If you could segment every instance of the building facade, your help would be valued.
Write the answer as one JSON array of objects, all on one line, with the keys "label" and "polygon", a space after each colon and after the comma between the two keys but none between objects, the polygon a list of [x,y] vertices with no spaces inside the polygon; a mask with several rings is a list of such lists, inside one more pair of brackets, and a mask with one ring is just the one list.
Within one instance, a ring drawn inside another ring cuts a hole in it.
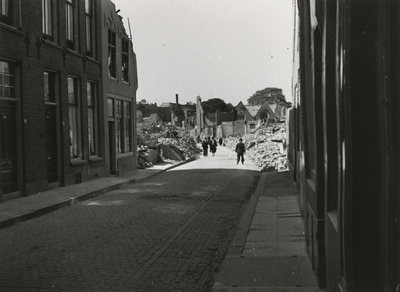
[{"label": "building facade", "polygon": [[102,72],[104,99],[106,104],[103,112],[106,117],[103,126],[106,130],[105,143],[105,157],[108,173],[118,175],[128,171],[136,169],[136,163],[137,159],[136,152],[137,143],[136,138],[136,102],[136,93],[138,86],[136,58],[130,38],[127,34],[121,17],[117,13],[114,3],[108,0],[101,0],[102,12],[102,25],[101,38],[102,56],[105,61],[102,67]]},{"label": "building facade", "polygon": [[293,2],[295,19],[293,67],[293,108],[289,110],[288,166],[299,191],[299,201],[305,224],[306,248],[320,287],[330,292],[362,292],[369,291],[400,292],[400,161],[399,156],[400,134],[400,5],[399,1],[315,0],[298,0]]},{"label": "building facade", "polygon": [[103,69],[105,60],[102,49],[102,6],[100,1],[90,0],[33,0],[29,1],[15,0],[3,0],[0,13],[0,110],[2,117],[0,121],[0,166],[1,170],[0,187],[0,201],[42,192],[55,187],[66,186],[109,175],[107,156],[107,129],[104,122],[107,110],[103,82]]}]

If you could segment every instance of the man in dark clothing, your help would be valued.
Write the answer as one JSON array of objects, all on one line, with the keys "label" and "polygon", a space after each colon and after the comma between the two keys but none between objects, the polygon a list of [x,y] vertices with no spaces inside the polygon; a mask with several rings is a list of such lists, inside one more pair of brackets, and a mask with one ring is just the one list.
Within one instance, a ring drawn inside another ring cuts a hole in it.
[{"label": "man in dark clothing", "polygon": [[242,138],[240,138],[239,141],[239,143],[237,143],[235,151],[236,151],[237,155],[237,165],[241,159],[242,164],[244,164],[244,160],[245,146],[242,141]]},{"label": "man in dark clothing", "polygon": [[208,142],[207,138],[204,138],[203,143],[202,141],[203,153],[204,156],[208,156],[208,146],[209,142]]},{"label": "man in dark clothing", "polygon": [[212,154],[212,156],[215,156],[215,153],[217,149],[217,142],[214,137],[211,139],[210,140],[210,151]]}]

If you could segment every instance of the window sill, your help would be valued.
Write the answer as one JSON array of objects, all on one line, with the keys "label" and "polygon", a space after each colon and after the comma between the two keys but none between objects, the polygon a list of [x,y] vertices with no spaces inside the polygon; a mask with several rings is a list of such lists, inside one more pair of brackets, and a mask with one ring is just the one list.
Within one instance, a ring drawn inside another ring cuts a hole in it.
[{"label": "window sill", "polygon": [[108,75],[109,79],[117,82],[118,81],[117,78],[110,75]]},{"label": "window sill", "polygon": [[52,47],[56,48],[60,50],[62,50],[62,48],[60,46],[53,42],[49,40],[43,39],[42,43]]},{"label": "window sill", "polygon": [[87,59],[92,62],[99,64],[100,62],[96,59],[94,57],[88,56],[87,55]]},{"label": "window sill", "polygon": [[81,159],[82,158],[74,158],[76,159],[71,159],[70,164],[73,166],[78,166],[83,165],[87,162],[86,161]]},{"label": "window sill", "polygon": [[82,54],[81,54],[78,52],[71,49],[67,48],[68,53],[69,53],[78,57],[82,58]]},{"label": "window sill", "polygon": [[123,80],[122,79],[123,84],[128,85],[130,85],[129,81]]},{"label": "window sill", "polygon": [[20,30],[22,29],[19,29],[13,26],[0,22],[0,28],[3,28],[19,35],[22,36],[24,35],[22,31]]},{"label": "window sill", "polygon": [[105,160],[102,158],[104,157],[92,156],[91,156],[89,160],[89,162],[94,163],[92,162],[97,162]]}]

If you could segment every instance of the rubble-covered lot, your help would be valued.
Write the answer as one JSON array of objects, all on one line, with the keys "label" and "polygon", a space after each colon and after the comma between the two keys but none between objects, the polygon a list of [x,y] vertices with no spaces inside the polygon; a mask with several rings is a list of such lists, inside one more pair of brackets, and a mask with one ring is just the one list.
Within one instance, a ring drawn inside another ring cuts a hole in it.
[{"label": "rubble-covered lot", "polygon": [[[194,139],[186,134],[176,127],[158,122],[159,123],[145,124],[138,124],[138,168],[151,167],[154,163],[161,162],[165,162],[174,163],[186,160],[190,158],[195,157],[201,153],[201,149],[197,145]],[[152,159],[150,158],[155,151],[156,155],[156,159]]]},{"label": "rubble-covered lot", "polygon": [[[283,122],[260,127],[254,134],[248,134],[243,136],[243,142],[246,147],[246,154],[251,160],[259,165],[263,171],[282,171],[287,170],[286,140],[286,126]],[[236,145],[239,141],[239,137],[230,137],[225,139],[224,143],[226,147],[235,150]]]}]

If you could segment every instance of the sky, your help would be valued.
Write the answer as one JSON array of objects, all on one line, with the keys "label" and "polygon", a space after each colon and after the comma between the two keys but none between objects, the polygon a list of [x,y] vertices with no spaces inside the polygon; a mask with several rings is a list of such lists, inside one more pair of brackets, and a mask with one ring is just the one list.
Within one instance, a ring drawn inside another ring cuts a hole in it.
[{"label": "sky", "polygon": [[120,11],[127,33],[131,30],[133,46],[137,59],[139,87],[137,93],[137,102],[143,99],[151,103],[175,102],[175,95],[179,94],[179,103],[196,102],[196,97],[200,96],[202,101],[219,98],[235,106],[241,101],[247,105],[247,99],[257,91],[269,87],[281,88],[287,100],[291,102],[291,84],[293,47],[293,15],[292,0],[112,0]]}]

